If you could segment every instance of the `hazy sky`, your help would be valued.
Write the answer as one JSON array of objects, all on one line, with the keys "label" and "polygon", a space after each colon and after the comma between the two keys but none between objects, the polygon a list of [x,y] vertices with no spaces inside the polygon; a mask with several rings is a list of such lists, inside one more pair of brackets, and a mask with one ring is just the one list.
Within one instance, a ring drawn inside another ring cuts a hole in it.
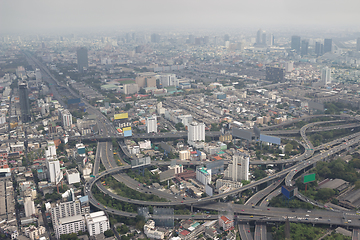
[{"label": "hazy sky", "polygon": [[136,0],[42,0],[0,0],[0,33],[17,32],[34,32],[38,33],[47,30],[60,30],[84,28],[119,27],[135,27],[190,26],[194,27],[209,26],[255,26],[260,27],[272,25],[292,25],[296,26],[304,24],[325,25],[340,25],[355,26],[360,23],[360,0],[246,0]]}]

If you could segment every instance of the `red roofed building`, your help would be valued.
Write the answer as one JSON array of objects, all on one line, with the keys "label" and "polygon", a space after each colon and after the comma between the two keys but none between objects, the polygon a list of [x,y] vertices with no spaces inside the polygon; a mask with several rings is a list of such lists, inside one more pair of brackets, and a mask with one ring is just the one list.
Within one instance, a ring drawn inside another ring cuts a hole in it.
[{"label": "red roofed building", "polygon": [[180,234],[184,236],[187,236],[190,232],[186,230],[184,230],[179,233]]},{"label": "red roofed building", "polygon": [[234,229],[234,221],[227,218],[228,217],[222,216],[219,219],[219,227],[222,227],[224,231],[229,231]]}]

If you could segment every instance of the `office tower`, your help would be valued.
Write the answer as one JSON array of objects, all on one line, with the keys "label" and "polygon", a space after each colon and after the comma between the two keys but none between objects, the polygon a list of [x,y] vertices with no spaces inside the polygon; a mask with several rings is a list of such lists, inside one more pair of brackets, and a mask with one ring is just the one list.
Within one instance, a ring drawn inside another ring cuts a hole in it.
[{"label": "office tower", "polygon": [[127,95],[137,93],[139,90],[138,84],[134,83],[130,84],[125,84],[123,88],[124,90],[124,94]]},{"label": "office tower", "polygon": [[155,33],[151,35],[151,42],[154,43],[160,43],[160,35]]},{"label": "office tower", "polygon": [[109,229],[110,229],[109,221],[104,211],[100,211],[91,213],[85,215],[85,219],[88,231],[90,236],[97,235],[103,233]]},{"label": "office tower", "polygon": [[262,39],[261,43],[263,46],[267,46],[267,36],[265,30],[262,34]]},{"label": "office tower", "polygon": [[291,61],[288,61],[290,62],[286,62],[285,65],[285,71],[288,72],[292,72],[294,67],[293,68],[293,63],[295,62]]},{"label": "office tower", "polygon": [[58,160],[51,161],[47,160],[48,175],[48,179],[49,179],[51,183],[57,184],[62,180],[63,176],[62,172],[60,169],[60,165]]},{"label": "office tower", "polygon": [[330,52],[331,54],[332,50],[332,39],[325,39],[324,42],[324,53]]},{"label": "office tower", "polygon": [[321,82],[325,85],[330,84],[331,82],[331,69],[327,67],[326,67],[322,69],[321,72]]},{"label": "office tower", "polygon": [[34,203],[35,202],[31,200],[31,197],[25,197],[24,205],[25,211],[25,215],[26,217],[30,217],[36,213]]},{"label": "office tower", "polygon": [[188,141],[190,142],[205,141],[205,124],[203,123],[192,122],[188,127]]},{"label": "office tower", "polygon": [[66,110],[61,111],[61,115],[63,127],[66,128],[67,128],[71,127],[72,123],[72,114],[68,111],[70,110],[64,109]]},{"label": "office tower", "polygon": [[146,123],[147,133],[155,132],[156,134],[157,130],[157,118],[154,114],[153,116],[146,119]]},{"label": "office tower", "polygon": [[300,36],[292,36],[291,41],[291,49],[293,49],[297,51],[299,53],[300,53],[301,41],[301,40]]},{"label": "office tower", "polygon": [[309,44],[308,40],[302,40],[301,43],[301,56],[304,56],[308,54],[308,48]]},{"label": "office tower", "polygon": [[249,180],[249,156],[245,154],[238,152],[233,157],[233,159],[231,163],[229,163],[228,168],[225,170],[224,175],[227,178],[231,179],[233,181]]},{"label": "office tower", "polygon": [[268,44],[266,45],[273,46],[274,44],[274,36],[271,32],[269,35],[268,33]]},{"label": "office tower", "polygon": [[269,81],[278,83],[279,82],[284,82],[285,80],[285,70],[282,68],[277,67],[273,67],[267,66],[266,69],[266,80]]},{"label": "office tower", "polygon": [[228,34],[225,34],[224,37],[224,42],[229,41],[230,41],[230,38]]},{"label": "office tower", "polygon": [[318,42],[316,42],[315,47],[315,53],[318,57],[319,56],[323,55],[323,52],[324,48],[323,50],[324,47],[322,43]]},{"label": "office tower", "polygon": [[360,38],[357,38],[356,49],[356,51],[360,51]]},{"label": "office tower", "polygon": [[23,123],[25,123],[31,121],[30,109],[30,105],[28,95],[28,87],[26,83],[20,83],[19,86],[19,95],[20,101],[21,119]]},{"label": "office tower", "polygon": [[262,43],[262,36],[263,32],[260,28],[257,32],[256,41],[256,45],[261,45]]},{"label": "office tower", "polygon": [[37,68],[35,71],[36,82],[36,86],[39,86],[39,82],[40,83],[42,79],[41,70]]},{"label": "office tower", "polygon": [[82,47],[77,50],[77,54],[78,70],[81,74],[82,73],[84,72],[84,68],[88,69],[88,52],[87,48],[83,47]]}]

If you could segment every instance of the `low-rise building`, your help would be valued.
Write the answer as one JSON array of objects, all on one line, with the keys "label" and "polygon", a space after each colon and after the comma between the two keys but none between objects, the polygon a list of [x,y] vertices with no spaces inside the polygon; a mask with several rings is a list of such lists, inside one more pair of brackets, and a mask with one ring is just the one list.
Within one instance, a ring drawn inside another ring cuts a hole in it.
[{"label": "low-rise building", "polygon": [[85,231],[85,224],[84,217],[81,215],[76,215],[74,216],[73,216],[62,218],[61,217],[53,227],[55,232],[56,237],[59,239],[62,234],[65,234],[76,233],[80,231]]},{"label": "low-rise building", "polygon": [[144,232],[147,237],[153,239],[164,239],[165,234],[163,234],[165,233],[156,229],[155,228],[155,222],[153,220],[149,219],[144,226]]},{"label": "low-rise building", "polygon": [[24,230],[25,236],[29,237],[32,240],[39,239],[40,236],[44,234],[45,234],[46,231],[45,227],[41,226],[37,227],[33,225],[29,225],[29,226],[24,228]]},{"label": "low-rise building", "polygon": [[229,231],[233,229],[234,229],[234,221],[229,219],[229,218],[225,216],[221,216],[220,218],[219,216],[219,227],[222,227],[224,231]]},{"label": "low-rise building", "polygon": [[80,181],[80,175],[77,169],[73,168],[75,169],[72,169],[66,170],[66,174],[68,183],[70,184],[79,183]]},{"label": "low-rise building", "polygon": [[86,214],[85,217],[87,228],[90,236],[97,235],[103,233],[109,229],[110,229],[110,226],[109,221],[104,211],[97,211],[99,212],[89,213],[91,214]]}]

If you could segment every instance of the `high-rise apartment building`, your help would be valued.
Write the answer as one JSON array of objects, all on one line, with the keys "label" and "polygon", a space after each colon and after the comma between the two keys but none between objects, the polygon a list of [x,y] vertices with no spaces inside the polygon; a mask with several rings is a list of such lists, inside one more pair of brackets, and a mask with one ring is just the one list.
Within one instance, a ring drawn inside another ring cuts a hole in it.
[{"label": "high-rise apartment building", "polygon": [[90,236],[97,235],[103,233],[109,229],[110,229],[109,221],[104,211],[100,211],[91,213],[85,215],[85,219],[88,231]]},{"label": "high-rise apartment building", "polygon": [[51,183],[57,184],[62,180],[63,176],[63,175],[60,169],[60,164],[58,160],[49,161],[47,160],[48,175],[48,179],[49,179]]},{"label": "high-rise apartment building", "polygon": [[293,49],[297,51],[299,53],[300,53],[301,43],[301,37],[299,36],[292,36],[291,41],[291,49]]},{"label": "high-rise apartment building", "polygon": [[192,122],[188,127],[188,141],[190,142],[205,141],[205,124],[203,123]]},{"label": "high-rise apartment building", "polygon": [[360,51],[360,38],[357,38],[356,49],[356,51]]},{"label": "high-rise apartment building", "polygon": [[155,132],[156,134],[157,130],[157,118],[154,114],[153,116],[146,119],[146,123],[147,133]]},{"label": "high-rise apartment building", "polygon": [[160,43],[160,35],[155,33],[151,35],[151,42],[154,43]]},{"label": "high-rise apartment building", "polygon": [[260,28],[257,32],[256,41],[256,45],[260,45],[262,42],[262,36],[263,32]]},{"label": "high-rise apartment building", "polygon": [[330,52],[331,54],[332,50],[332,39],[325,39],[324,42],[324,53]]},{"label": "high-rise apartment building", "polygon": [[84,72],[84,68],[88,68],[88,52],[87,48],[83,47],[82,47],[77,50],[77,54],[78,70],[81,74],[82,73]]},{"label": "high-rise apartment building", "polygon": [[55,226],[54,224],[53,226],[57,239],[60,239],[60,236],[64,234],[77,233],[80,231],[84,232],[86,228],[84,227],[86,226],[85,223],[84,216],[80,215],[74,215],[76,216],[72,216],[59,219]]},{"label": "high-rise apartment building", "polygon": [[325,85],[330,84],[331,82],[331,69],[327,67],[326,67],[322,69],[321,72],[321,82]]},{"label": "high-rise apartment building", "polygon": [[26,83],[20,83],[18,87],[19,87],[19,93],[20,105],[21,115],[21,119],[23,123],[29,122],[31,121],[30,108],[30,104],[28,94],[28,87]]},{"label": "high-rise apartment building", "polygon": [[72,123],[72,114],[68,111],[70,110],[64,109],[66,110],[61,111],[61,115],[63,127],[66,128],[67,128],[71,127]]},{"label": "high-rise apartment building", "polygon": [[39,86],[39,84],[42,80],[41,70],[37,68],[35,71],[36,83],[37,86]]},{"label": "high-rise apartment building", "polygon": [[249,156],[245,154],[239,152],[234,155],[231,163],[229,163],[228,168],[225,170],[224,175],[227,178],[231,179],[233,181],[249,180]]},{"label": "high-rise apartment building", "polygon": [[47,143],[47,147],[45,151],[46,160],[47,159],[55,159],[57,155],[56,152],[56,147],[54,141],[48,141]]},{"label": "high-rise apartment building", "polygon": [[79,200],[75,201],[64,202],[59,204],[51,208],[51,215],[53,226],[54,226],[59,219],[68,217],[73,216],[81,215],[81,204]]}]

